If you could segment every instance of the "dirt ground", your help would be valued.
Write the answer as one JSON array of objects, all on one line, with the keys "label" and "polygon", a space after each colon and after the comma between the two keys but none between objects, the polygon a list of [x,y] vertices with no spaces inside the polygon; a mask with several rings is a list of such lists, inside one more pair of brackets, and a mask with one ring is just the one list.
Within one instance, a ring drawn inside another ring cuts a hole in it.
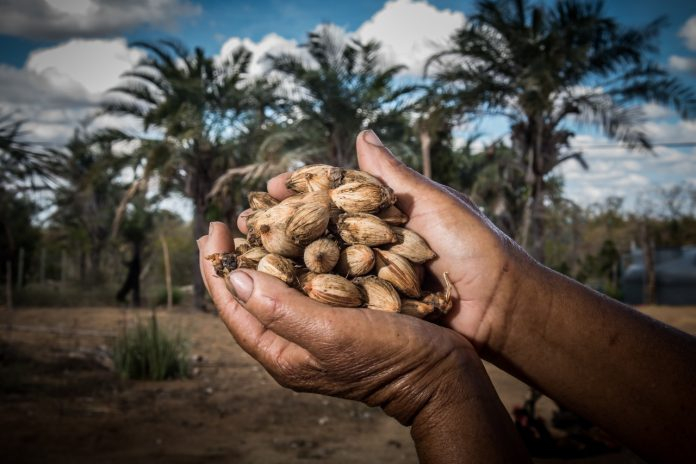
[{"label": "dirt ground", "polygon": [[[74,309],[18,309],[11,313],[0,308],[0,461],[10,463],[124,463],[303,463],[315,461],[338,463],[395,462],[414,463],[418,461],[407,429],[377,410],[357,403],[309,394],[299,394],[282,388],[234,343],[216,316],[183,309],[159,312],[161,323],[182,330],[191,339],[192,378],[162,382],[121,380],[109,367],[108,349],[115,335],[138,317],[149,318],[149,310],[136,311],[102,307]],[[529,392],[527,386],[492,366],[486,366],[507,410],[522,403]],[[640,309],[657,319],[696,334],[696,307],[648,307]],[[538,462],[627,463],[642,462],[625,450],[587,460],[565,461],[538,460]],[[555,405],[546,398],[539,403],[540,414],[548,420]]]}]

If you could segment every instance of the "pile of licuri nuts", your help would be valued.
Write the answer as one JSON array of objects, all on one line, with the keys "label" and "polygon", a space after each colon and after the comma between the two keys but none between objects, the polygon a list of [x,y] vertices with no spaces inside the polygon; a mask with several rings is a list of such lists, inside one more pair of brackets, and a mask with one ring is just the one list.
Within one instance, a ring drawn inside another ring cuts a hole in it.
[{"label": "pile of licuri nuts", "polygon": [[445,272],[446,289],[441,292],[423,292],[421,288],[424,274],[423,264],[437,256],[421,236],[404,227],[409,218],[394,205],[396,198],[391,189],[369,174],[362,171],[319,164],[303,167],[292,173],[286,186],[297,193],[279,202],[266,192],[251,192],[248,197],[252,212],[246,220],[248,230],[247,239],[236,238],[234,253],[216,253],[206,257],[213,265],[218,276],[225,277],[235,268],[250,268],[269,274],[298,289],[314,300],[334,306],[347,307],[364,307],[375,310],[401,313],[421,318],[435,319],[447,313],[452,306],[450,280]]}]

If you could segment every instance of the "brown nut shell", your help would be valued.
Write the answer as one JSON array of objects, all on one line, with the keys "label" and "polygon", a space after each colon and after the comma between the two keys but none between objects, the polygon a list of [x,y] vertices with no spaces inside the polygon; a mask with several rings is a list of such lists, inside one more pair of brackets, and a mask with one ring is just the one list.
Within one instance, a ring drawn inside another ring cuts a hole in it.
[{"label": "brown nut shell", "polygon": [[352,169],[344,169],[341,181],[341,185],[355,182],[364,183],[371,183],[377,185],[383,185],[378,179],[364,171]]},{"label": "brown nut shell", "polygon": [[251,248],[251,246],[246,238],[236,237],[232,240],[234,241],[235,252],[237,255],[241,255],[247,251]]},{"label": "brown nut shell", "polygon": [[388,244],[395,243],[396,237],[390,226],[380,219],[373,215],[364,213],[347,213],[339,216],[337,227],[340,236],[347,244],[362,244],[371,247]]},{"label": "brown nut shell", "polygon": [[291,260],[279,255],[270,253],[263,257],[258,263],[257,270],[273,276],[290,285],[294,284],[296,278],[294,270],[294,264]]},{"label": "brown nut shell", "polygon": [[335,240],[328,238],[321,238],[312,242],[305,248],[303,257],[305,265],[310,271],[319,274],[328,273],[334,268],[339,259],[340,251],[339,247]]},{"label": "brown nut shell", "polygon": [[384,248],[403,257],[415,263],[423,263],[437,256],[420,235],[408,229],[400,227],[392,226],[392,229],[398,241],[394,244]]},{"label": "brown nut shell", "polygon": [[413,299],[401,299],[401,313],[404,314],[422,319],[431,314],[435,311],[435,307],[431,304],[419,300]]},{"label": "brown nut shell", "polygon": [[265,224],[260,226],[258,231],[264,248],[270,253],[274,253],[286,257],[294,258],[302,256],[304,251],[302,247],[298,245],[291,239],[287,236],[285,228],[282,224],[277,224],[269,225]]},{"label": "brown nut shell", "polygon": [[374,253],[371,248],[365,245],[358,244],[349,246],[341,250],[339,259],[335,269],[337,273],[345,277],[352,277],[364,275],[371,271],[374,266],[375,258]]},{"label": "brown nut shell", "polygon": [[308,192],[320,190],[329,190],[336,187],[340,183],[342,175],[341,169],[333,166],[320,164],[311,165],[305,166],[293,172],[286,183],[287,188],[299,192]]},{"label": "brown nut shell", "polygon": [[299,207],[307,203],[317,201],[321,202],[330,203],[330,200],[328,190],[318,190],[316,191],[306,192],[293,195],[283,200],[278,204],[282,205],[287,206],[295,208]]},{"label": "brown nut shell", "polygon": [[313,201],[298,207],[293,215],[289,220],[286,229],[286,233],[292,241],[299,245],[305,245],[320,237],[325,234],[330,218],[330,208],[328,202]]},{"label": "brown nut shell", "polygon": [[307,269],[301,269],[295,272],[297,276],[296,287],[298,289],[306,294],[304,286],[308,284],[317,274]]},{"label": "brown nut shell", "polygon": [[376,214],[377,216],[385,222],[390,225],[400,226],[405,225],[408,221],[409,217],[396,207],[397,206],[392,205]]},{"label": "brown nut shell", "polygon": [[341,209],[349,213],[373,213],[393,204],[396,200],[392,190],[388,187],[383,186],[370,183],[363,183],[355,182],[342,185],[329,192],[332,202]]},{"label": "brown nut shell", "polygon": [[210,261],[218,277],[225,277],[229,275],[229,273],[236,269],[238,266],[237,258],[235,254],[230,252],[222,252],[218,253],[215,253],[205,256],[206,260]]},{"label": "brown nut shell", "polygon": [[270,208],[280,203],[267,192],[249,192],[248,197],[248,201],[251,209],[256,210],[265,210]]},{"label": "brown nut shell", "polygon": [[390,312],[400,312],[401,300],[397,292],[390,283],[376,276],[365,276],[353,279],[353,281],[362,291],[365,304],[368,309]]},{"label": "brown nut shell", "polygon": [[340,276],[332,274],[318,274],[306,281],[303,289],[308,296],[317,301],[334,306],[351,307],[358,307],[362,305],[362,295],[357,286],[348,280]]},{"label": "brown nut shell", "polygon": [[417,274],[409,261],[399,255],[386,250],[374,249],[376,257],[376,262],[377,276],[391,283],[399,291],[409,297],[414,298],[418,298],[420,294],[420,285]]},{"label": "brown nut shell", "polygon": [[237,257],[238,267],[245,268],[256,269],[260,260],[269,253],[261,246],[251,248]]}]

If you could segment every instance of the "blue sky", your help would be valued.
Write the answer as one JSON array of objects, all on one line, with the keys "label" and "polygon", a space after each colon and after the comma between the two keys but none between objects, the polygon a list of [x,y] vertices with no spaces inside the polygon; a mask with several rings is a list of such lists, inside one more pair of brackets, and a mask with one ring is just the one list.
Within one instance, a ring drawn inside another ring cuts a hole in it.
[{"label": "blue sky", "polygon": [[[168,34],[178,37],[188,44],[202,46],[209,52],[217,51],[221,42],[229,36],[248,37],[256,42],[272,31],[286,38],[300,40],[319,23],[332,22],[349,31],[355,30],[384,6],[382,1],[358,0],[332,2],[321,0],[267,0],[245,1],[204,0],[192,3],[201,7],[198,13],[179,19],[174,27],[159,27],[151,25],[138,25],[119,34],[130,39],[152,39]],[[610,0],[605,3],[605,12],[620,19],[626,25],[640,25],[660,16],[667,16],[668,24],[662,33],[660,43],[663,56],[687,54],[688,50],[678,36],[679,29],[688,18],[696,14],[696,3],[684,0],[638,1],[624,0]],[[20,37],[4,34],[4,26],[0,31],[0,62],[22,67],[31,50],[57,44],[62,40]],[[430,4],[440,9],[448,9],[470,14],[475,6],[473,1],[429,0]],[[12,1],[0,0],[0,7],[11,7]],[[72,0],[58,0],[69,4]]]},{"label": "blue sky", "polygon": [[[103,0],[0,0],[0,106],[18,112],[31,121],[28,127],[36,141],[60,144],[71,134],[75,125],[107,125],[114,120],[91,121],[90,117],[104,92],[118,81],[118,76],[141,56],[139,51],[127,46],[131,40],[177,37],[190,46],[202,46],[212,55],[223,55],[241,42],[256,52],[296,50],[308,32],[321,23],[330,22],[363,38],[375,38],[383,42],[388,59],[406,63],[414,76],[434,45],[441,42],[474,10],[472,1],[432,0],[427,2],[414,0],[332,2],[315,0],[198,1],[192,0],[125,0],[118,2]],[[584,204],[618,193],[634,198],[653,187],[687,181],[696,183],[696,147],[675,148],[657,147],[658,157],[617,149],[587,150],[591,169],[588,173],[571,164],[562,167],[569,197]],[[605,2],[605,11],[627,25],[641,25],[663,14],[669,22],[660,35],[658,62],[669,68],[685,82],[696,87],[696,2],[672,0],[652,1],[613,0]],[[673,112],[656,105],[647,105],[647,131],[657,142],[696,141],[696,122],[679,120]],[[464,137],[468,131],[477,130],[485,132],[482,142],[506,133],[505,121],[486,119],[475,127],[463,127],[458,133]],[[584,131],[575,140],[579,146],[607,143],[598,133]],[[256,72],[263,72],[261,65],[257,65]]]}]

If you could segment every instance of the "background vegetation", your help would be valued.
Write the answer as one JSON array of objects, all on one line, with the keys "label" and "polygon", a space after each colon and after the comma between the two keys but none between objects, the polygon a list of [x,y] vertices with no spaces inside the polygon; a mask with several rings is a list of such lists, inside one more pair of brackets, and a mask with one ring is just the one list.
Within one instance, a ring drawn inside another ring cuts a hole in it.
[{"label": "background vegetation", "polygon": [[[696,189],[688,184],[647,192],[638,209],[627,210],[620,196],[583,208],[564,197],[563,180],[556,168],[564,162],[578,162],[587,167],[582,151],[572,148],[573,127],[588,125],[647,157],[653,146],[641,128],[641,103],[654,102],[673,108],[685,119],[695,115],[696,95],[653,61],[661,19],[639,28],[626,27],[603,13],[601,3],[564,0],[552,5],[497,0],[477,2],[475,12],[444,49],[432,56],[418,85],[405,85],[400,66],[385,66],[378,42],[361,43],[328,24],[307,35],[306,56],[282,55],[266,57],[272,68],[264,77],[251,77],[248,72],[252,57],[248,50],[239,47],[223,62],[171,39],[135,44],[148,54],[111,92],[102,112],[135,118],[143,124],[139,133],[124,133],[112,128],[89,134],[76,127],[74,138],[62,149],[35,146],[12,113],[0,116],[0,210],[1,214],[0,257],[4,300],[15,305],[86,305],[109,304],[156,305],[164,303],[164,255],[169,255],[176,300],[204,310],[206,303],[193,239],[206,233],[209,220],[222,220],[234,225],[234,217],[246,207],[246,192],[261,188],[268,177],[306,163],[323,162],[350,167],[355,163],[354,138],[360,130],[372,128],[400,158],[427,176],[469,194],[495,223],[548,265],[620,298],[621,256],[637,245],[646,250],[696,243]],[[475,133],[462,145],[454,137],[466,122],[484,115],[502,115],[510,121],[509,136],[475,151]],[[193,203],[193,218],[189,221],[162,206],[173,195]]]}]

